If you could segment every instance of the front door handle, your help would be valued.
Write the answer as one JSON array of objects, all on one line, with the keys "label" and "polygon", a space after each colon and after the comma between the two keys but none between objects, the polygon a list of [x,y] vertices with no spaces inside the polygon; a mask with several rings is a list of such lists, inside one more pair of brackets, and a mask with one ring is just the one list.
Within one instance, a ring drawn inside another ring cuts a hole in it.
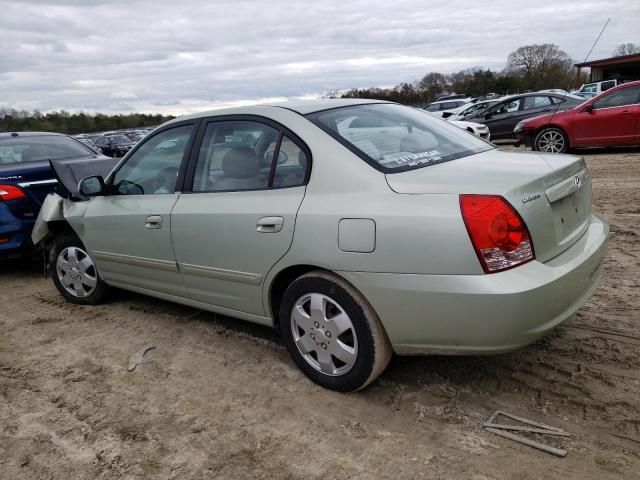
[{"label": "front door handle", "polygon": [[276,233],[281,231],[284,223],[284,218],[279,216],[270,216],[268,217],[264,217],[258,220],[256,227],[257,231],[261,233]]},{"label": "front door handle", "polygon": [[148,216],[145,221],[145,228],[152,229],[160,229],[162,226],[162,222],[163,220],[161,216],[157,215],[151,215],[153,216]]}]

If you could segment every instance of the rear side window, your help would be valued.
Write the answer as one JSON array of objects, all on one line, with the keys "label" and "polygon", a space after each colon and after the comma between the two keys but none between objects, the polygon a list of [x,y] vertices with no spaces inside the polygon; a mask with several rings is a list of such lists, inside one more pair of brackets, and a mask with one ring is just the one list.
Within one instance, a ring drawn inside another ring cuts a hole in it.
[{"label": "rear side window", "polygon": [[207,125],[199,151],[192,191],[197,192],[213,192],[255,190],[303,185],[306,181],[308,162],[308,155],[295,142],[275,128],[259,122],[239,120],[211,122]]},{"label": "rear side window", "polygon": [[[492,149],[492,145],[477,138],[457,127],[420,110],[395,104],[372,104],[338,108],[314,113],[306,116],[315,124],[378,170],[388,173],[404,171],[444,162]],[[384,127],[353,128],[352,124],[366,123],[373,125],[384,123]]]},{"label": "rear side window", "polygon": [[531,96],[529,97],[525,97],[524,102],[524,109],[543,108],[541,107],[551,106],[552,102],[549,97],[545,96]]},{"label": "rear side window", "polygon": [[34,162],[46,160],[56,160],[87,156],[95,156],[96,152],[92,150],[80,142],[67,136],[49,135],[38,136],[10,137],[0,139],[0,165],[15,164]]}]

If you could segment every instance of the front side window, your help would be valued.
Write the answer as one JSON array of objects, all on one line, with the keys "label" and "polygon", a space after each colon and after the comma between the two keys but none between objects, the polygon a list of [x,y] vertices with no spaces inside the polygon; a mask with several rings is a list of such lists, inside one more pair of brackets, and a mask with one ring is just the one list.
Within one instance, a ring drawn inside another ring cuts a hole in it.
[{"label": "front side window", "polygon": [[499,114],[510,113],[518,111],[520,107],[522,101],[520,98],[515,100],[511,101],[500,104],[492,109],[492,113]]},{"label": "front side window", "polygon": [[175,192],[176,183],[180,167],[188,145],[193,129],[193,125],[186,125],[169,129],[155,135],[142,144],[126,161],[122,167],[115,174],[112,182],[114,193],[128,195],[170,194]]},{"label": "front side window", "polygon": [[615,81],[605,81],[607,82],[602,82],[601,86],[601,90],[604,91],[605,91],[612,88],[617,85],[616,84]]},{"label": "front side window", "polygon": [[[372,104],[338,108],[309,114],[307,118],[338,141],[376,168],[387,173],[409,170],[429,165],[448,161],[492,149],[492,145],[477,138],[457,127],[432,116],[421,110],[394,104]],[[384,127],[352,128],[352,124],[380,124],[379,119],[383,119]]]},{"label": "front side window", "polygon": [[0,165],[25,163],[52,160],[59,160],[78,157],[89,156],[95,156],[96,152],[92,150],[82,143],[69,137],[61,135],[23,136],[18,135],[17,137],[9,137],[0,139]]},{"label": "front side window", "polygon": [[635,87],[629,87],[614,91],[606,95],[593,103],[593,109],[617,107],[635,104],[639,102],[640,92],[640,85]]},{"label": "front side window", "polygon": [[442,104],[431,104],[424,109],[429,112],[433,112],[440,111],[441,109]]},{"label": "front side window", "polygon": [[549,97],[545,96],[531,96],[529,97],[525,97],[524,108],[525,110],[529,109],[546,107],[547,106],[551,106],[552,102]]}]

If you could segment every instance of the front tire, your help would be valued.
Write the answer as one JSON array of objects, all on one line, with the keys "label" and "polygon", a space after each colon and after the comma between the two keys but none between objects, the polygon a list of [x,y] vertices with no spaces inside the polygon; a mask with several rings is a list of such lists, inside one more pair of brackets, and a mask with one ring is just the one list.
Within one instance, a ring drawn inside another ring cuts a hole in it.
[{"label": "front tire", "polygon": [[392,357],[392,348],[378,317],[364,297],[352,286],[336,275],[321,271],[314,271],[300,277],[291,283],[284,294],[280,310],[280,328],[283,341],[296,364],[312,381],[328,389],[344,392],[360,390],[377,378],[385,369]]},{"label": "front tire", "polygon": [[105,282],[101,279],[95,264],[80,240],[73,234],[65,233],[56,238],[52,256],[51,269],[54,285],[69,303],[85,305],[94,305],[100,303],[105,298],[108,288]]},{"label": "front tire", "polygon": [[535,150],[545,153],[566,153],[569,148],[569,141],[565,132],[558,128],[552,127],[548,127],[542,129],[535,137],[533,144]]}]

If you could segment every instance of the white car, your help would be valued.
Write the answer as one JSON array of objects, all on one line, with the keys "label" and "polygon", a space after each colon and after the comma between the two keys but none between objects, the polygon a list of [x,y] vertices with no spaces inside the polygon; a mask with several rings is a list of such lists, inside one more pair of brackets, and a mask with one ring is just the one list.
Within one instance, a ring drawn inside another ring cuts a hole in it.
[{"label": "white car", "polygon": [[478,123],[472,122],[445,119],[450,123],[462,129],[466,130],[483,139],[490,142],[490,133],[489,129],[486,125]]},{"label": "white car", "polygon": [[[444,119],[448,122],[479,137],[487,141],[490,141],[490,133],[489,129],[486,125],[478,123],[465,121],[453,120],[452,121],[451,117]],[[431,115],[436,116],[431,112],[427,112]]]},{"label": "white car", "polygon": [[432,103],[427,106],[424,110],[436,116],[446,118],[448,117],[459,108],[464,106],[477,100],[471,97],[466,98],[437,101]]}]

